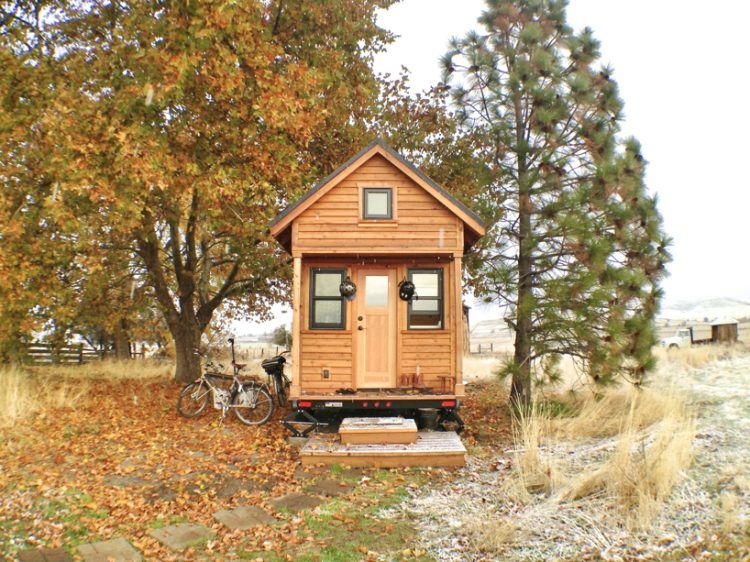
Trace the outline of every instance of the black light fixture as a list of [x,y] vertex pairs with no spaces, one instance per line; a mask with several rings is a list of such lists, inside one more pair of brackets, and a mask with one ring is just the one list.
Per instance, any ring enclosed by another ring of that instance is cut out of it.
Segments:
[[416,298],[415,289],[414,283],[404,278],[399,284],[399,296],[401,300],[409,302]]
[[353,300],[356,294],[357,287],[348,275],[340,285],[339,288],[341,296],[345,298],[349,301]]

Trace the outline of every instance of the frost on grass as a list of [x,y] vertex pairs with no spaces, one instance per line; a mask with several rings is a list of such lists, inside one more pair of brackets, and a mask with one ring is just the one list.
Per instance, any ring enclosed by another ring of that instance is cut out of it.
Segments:
[[[418,491],[398,509],[405,511],[420,529],[420,544],[441,560],[469,560],[579,558],[588,554],[614,560],[636,556],[654,560],[676,553],[683,553],[715,533],[744,532],[750,519],[750,451],[747,447],[750,357],[739,353],[725,359],[692,367],[691,362],[667,363],[655,378],[654,388],[637,404],[613,397],[608,413],[619,407],[623,410],[589,432],[581,430],[594,420],[550,420],[539,415],[516,432],[514,447],[485,458],[473,458],[448,486]],[[578,412],[583,417],[597,415],[584,407]]]

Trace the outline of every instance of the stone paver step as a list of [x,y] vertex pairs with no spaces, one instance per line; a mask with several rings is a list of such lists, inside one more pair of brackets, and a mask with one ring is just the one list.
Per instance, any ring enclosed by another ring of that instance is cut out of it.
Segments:
[[18,552],[17,557],[20,562],[72,562],[72,558],[67,553],[64,548],[36,548],[34,549],[29,549]]
[[85,562],[139,562],[143,560],[141,555],[124,537],[120,537],[114,539],[87,544],[83,544],[78,547],[78,551]]
[[208,540],[214,536],[214,532],[206,527],[202,525],[190,523],[183,523],[166,526],[160,529],[156,529],[150,532],[151,536],[175,552],[181,551],[189,547],[198,545]]
[[246,530],[258,525],[269,525],[276,522],[276,519],[258,507],[252,506],[241,506],[234,509],[221,510],[213,514],[215,519],[230,529],[237,530]]
[[276,510],[285,509],[293,513],[294,513],[315,507],[323,503],[323,499],[297,492],[293,492],[274,499],[270,502]]
[[349,483],[331,479],[325,479],[317,482],[306,489],[307,492],[328,497],[334,497],[348,493],[353,486]]

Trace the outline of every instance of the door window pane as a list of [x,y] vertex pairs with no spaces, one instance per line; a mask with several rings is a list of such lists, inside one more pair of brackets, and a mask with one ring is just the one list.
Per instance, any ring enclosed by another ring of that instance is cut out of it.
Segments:
[[388,303],[388,286],[389,276],[384,276],[366,275],[366,307],[385,307]]

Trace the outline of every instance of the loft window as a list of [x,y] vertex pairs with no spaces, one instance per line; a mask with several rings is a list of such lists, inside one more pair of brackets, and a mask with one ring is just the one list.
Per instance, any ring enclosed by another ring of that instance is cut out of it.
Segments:
[[408,329],[443,329],[443,269],[408,269],[408,278],[415,286],[416,298],[408,303]]
[[363,219],[388,220],[393,218],[392,199],[392,188],[363,188]]
[[313,268],[311,272],[310,295],[310,312],[309,325],[311,329],[345,329],[345,301],[340,292],[339,286],[345,280],[346,269],[320,268]]

